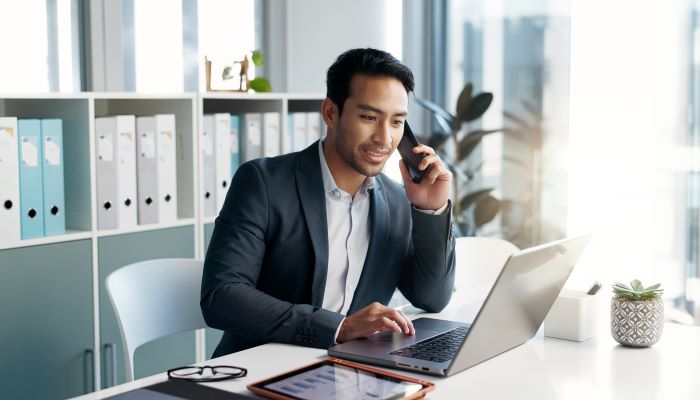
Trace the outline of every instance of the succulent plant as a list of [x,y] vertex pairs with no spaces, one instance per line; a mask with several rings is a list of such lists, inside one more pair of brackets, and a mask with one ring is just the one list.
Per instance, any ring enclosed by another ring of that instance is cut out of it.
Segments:
[[616,298],[625,299],[630,301],[651,300],[655,299],[663,294],[663,290],[660,283],[650,286],[645,288],[639,280],[636,279],[630,282],[630,286],[621,283],[615,282],[612,287],[614,293]]

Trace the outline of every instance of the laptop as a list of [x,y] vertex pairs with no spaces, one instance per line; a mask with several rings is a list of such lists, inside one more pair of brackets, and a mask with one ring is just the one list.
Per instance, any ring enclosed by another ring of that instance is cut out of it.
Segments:
[[329,356],[439,376],[449,376],[464,370],[524,343],[535,335],[560,292],[590,239],[590,234],[579,237],[559,240],[515,252],[508,258],[478,313],[471,324],[430,318],[420,318],[412,321],[416,333],[413,337],[385,331],[363,338],[332,346],[328,351]]

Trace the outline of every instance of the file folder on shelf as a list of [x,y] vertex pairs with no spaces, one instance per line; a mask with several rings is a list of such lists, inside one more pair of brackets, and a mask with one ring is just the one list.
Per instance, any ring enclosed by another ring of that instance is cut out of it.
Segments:
[[215,161],[216,207],[216,214],[222,208],[231,180],[231,141],[230,118],[230,114],[222,113],[218,113],[213,115],[215,127],[215,133],[214,137],[215,141],[215,153],[214,157]]
[[139,224],[144,224],[172,222],[177,220],[177,187],[175,114],[163,114],[152,116],[141,116],[136,118],[137,142],[137,157],[138,217]]
[[136,150],[136,136],[135,117],[132,115],[96,117],[95,128],[97,153],[96,168],[97,175],[98,229],[113,229],[137,226],[137,193]]
[[262,114],[258,113],[248,113],[243,115],[242,122],[241,140],[243,161],[247,161],[262,157]]
[[18,147],[19,153],[20,203],[21,239],[44,237],[43,185],[41,155],[41,124],[39,120],[29,120],[19,119],[18,123],[19,143]]
[[264,157],[274,157],[280,155],[280,143],[281,139],[280,130],[280,114],[276,112],[267,112],[263,114],[263,122],[264,144]]
[[202,167],[201,171],[202,193],[202,209],[204,217],[210,217],[215,216],[217,211],[216,206],[216,185],[214,145],[215,139],[215,121],[213,115],[204,115],[202,122],[203,127],[201,138],[201,153]]
[[177,220],[177,175],[176,152],[176,122],[174,114],[166,114],[164,115],[156,115],[155,118],[158,136],[157,135],[158,173],[159,192],[161,196],[160,209],[160,222],[168,221],[172,222]]
[[17,119],[14,117],[0,117],[0,242],[5,242],[18,241],[21,237],[20,218],[19,177],[18,142]]
[[232,177],[235,173],[241,161],[240,156],[240,130],[241,132],[240,123],[240,117],[237,115],[231,115],[230,120],[231,158],[231,172],[230,176]]
[[320,139],[321,135],[320,128],[320,112],[308,112],[307,115],[307,146],[311,145],[311,144]]
[[156,130],[154,117],[136,117],[137,149],[137,187],[138,205],[137,209],[138,219],[138,224],[151,224],[159,222],[159,202],[158,168],[156,149]]
[[64,181],[63,134],[63,123],[61,119],[41,119],[41,126],[43,190],[44,226],[44,236],[52,235],[64,234],[66,229]]
[[293,151],[301,151],[307,147],[307,131],[306,126],[307,118],[306,113],[294,112],[296,113],[289,114],[292,120],[293,130]]

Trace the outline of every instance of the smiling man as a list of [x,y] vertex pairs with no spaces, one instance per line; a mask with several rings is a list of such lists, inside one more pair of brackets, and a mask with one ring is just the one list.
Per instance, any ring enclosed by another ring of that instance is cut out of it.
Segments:
[[401,312],[386,306],[397,287],[414,306],[437,313],[449,303],[454,277],[454,238],[451,231],[451,207],[448,199],[452,177],[431,148],[423,145],[414,148],[414,152],[427,154],[419,168],[431,168],[419,185],[412,181],[404,165],[400,165],[404,187],[381,174],[382,168],[401,140],[408,107],[408,96],[415,86],[411,70],[385,51],[371,49],[353,49],[340,55],[327,72],[327,95],[322,104],[322,114],[328,129],[325,138],[302,151],[278,157],[258,159],[243,164],[237,171],[215,226],[205,260],[201,296],[201,307],[207,325],[226,331],[214,354],[219,356],[269,342],[288,343],[323,348],[384,330],[410,335],[414,333],[411,321]]

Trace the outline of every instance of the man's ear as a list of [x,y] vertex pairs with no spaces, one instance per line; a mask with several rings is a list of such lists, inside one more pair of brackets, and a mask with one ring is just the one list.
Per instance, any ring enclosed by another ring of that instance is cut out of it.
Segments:
[[335,129],[339,119],[339,111],[337,106],[330,98],[326,97],[322,102],[321,110],[323,119],[326,125],[330,128]]

